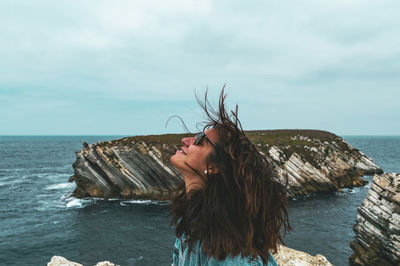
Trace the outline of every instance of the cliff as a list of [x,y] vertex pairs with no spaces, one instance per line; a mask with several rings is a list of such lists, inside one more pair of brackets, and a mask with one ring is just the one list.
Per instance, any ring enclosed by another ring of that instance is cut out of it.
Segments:
[[[189,135],[185,134],[169,134],[131,137],[92,144],[83,143],[83,149],[76,153],[76,160],[73,165],[74,175],[70,177],[70,182],[75,182],[77,186],[73,194],[75,197],[126,198],[165,200],[170,198],[177,185],[182,181],[182,177],[169,161],[169,157],[173,154],[180,145],[180,139]],[[343,187],[362,186],[365,182],[360,176],[368,174],[381,173],[383,172],[372,160],[337,136],[329,132],[314,130],[260,130],[258,131],[246,131],[246,134],[277,171],[281,178],[286,175],[289,181],[288,193],[289,197],[300,196],[318,192],[336,191]]]
[[350,246],[354,252],[349,261],[354,265],[400,265],[400,174],[385,174],[381,175],[375,175],[368,194],[366,198],[358,209],[357,219],[354,228],[356,235],[354,241],[350,242]]

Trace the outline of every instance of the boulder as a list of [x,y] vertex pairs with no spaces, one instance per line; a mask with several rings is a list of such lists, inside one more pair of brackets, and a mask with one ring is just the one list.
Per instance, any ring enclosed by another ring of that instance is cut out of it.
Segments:
[[63,257],[59,256],[53,256],[51,259],[51,261],[47,263],[47,266],[83,266],[82,264],[74,262],[72,262]]
[[[53,256],[51,259],[51,261],[47,263],[47,266],[83,266],[82,264],[70,261],[63,257],[59,256]],[[99,262],[94,266],[119,266],[115,264],[108,261],[101,261],[103,262]]]
[[332,264],[323,256],[319,254],[315,256],[310,255],[307,253],[286,247],[287,246],[279,245],[277,252],[273,255],[278,265],[291,266],[328,266],[332,266]]

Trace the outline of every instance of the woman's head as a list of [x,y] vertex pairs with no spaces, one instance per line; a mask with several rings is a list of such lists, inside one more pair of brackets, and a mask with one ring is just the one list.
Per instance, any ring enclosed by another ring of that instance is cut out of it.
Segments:
[[204,185],[205,177],[209,174],[215,174],[219,172],[211,160],[212,154],[215,152],[216,144],[220,142],[220,137],[217,130],[215,128],[211,128],[193,137],[189,137],[181,139],[181,145],[182,145],[170,159],[172,163],[184,177],[185,184],[187,192],[195,189],[199,189]]
[[[199,152],[201,147],[195,145],[195,138],[182,139],[183,148],[172,157],[171,161],[185,177],[185,183],[179,188],[171,206],[172,223],[176,224],[176,233],[178,237],[184,234],[190,247],[197,241],[201,241],[205,253],[218,259],[224,259],[227,255],[260,256],[266,263],[268,251],[276,249],[277,241],[282,241],[280,231],[281,227],[289,228],[287,212],[286,189],[276,177],[275,173],[269,164],[245,135],[238,119],[238,109],[229,113],[225,109],[225,95],[222,89],[217,110],[212,109],[208,103],[206,94],[204,100],[199,102],[209,120],[205,126],[204,131],[210,141],[203,141],[203,152]],[[193,178],[188,179],[184,173]],[[188,189],[187,184],[192,187]]]

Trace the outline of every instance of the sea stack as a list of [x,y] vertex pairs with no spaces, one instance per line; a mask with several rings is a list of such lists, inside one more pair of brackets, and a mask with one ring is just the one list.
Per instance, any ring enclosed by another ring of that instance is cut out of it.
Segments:
[[350,259],[351,265],[400,265],[400,174],[390,174],[386,173],[382,175],[375,175],[369,191],[368,195],[359,208],[356,222],[354,229],[356,235],[354,241],[350,242],[350,246],[354,252]]
[[[171,198],[173,192],[183,179],[180,174],[169,161],[169,157],[179,148],[181,139],[189,134],[170,134],[132,137],[92,144],[83,144],[83,149],[76,153],[76,160],[73,165],[74,175],[69,179],[77,185],[73,195],[79,198],[87,197],[166,200]],[[336,135],[325,131],[313,130],[260,130],[244,132],[275,169],[281,179],[288,178],[288,197],[302,196],[314,193],[336,191],[343,187],[361,186],[366,182],[360,177],[367,174],[382,173],[382,171],[371,159]]]

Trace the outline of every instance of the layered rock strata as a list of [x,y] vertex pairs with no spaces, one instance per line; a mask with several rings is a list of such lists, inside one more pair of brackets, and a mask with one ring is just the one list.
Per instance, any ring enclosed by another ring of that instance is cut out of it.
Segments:
[[[84,148],[76,154],[77,159],[73,165],[74,174],[69,180],[75,182],[77,186],[73,194],[76,197],[125,198],[165,200],[170,198],[177,185],[184,179],[169,161],[169,157],[174,153],[180,145],[180,139],[189,135],[179,134],[173,135],[160,135],[132,137],[92,144],[83,143]],[[343,187],[350,187],[363,185],[365,181],[359,176],[383,172],[370,158],[350,145],[341,138],[329,132],[313,130],[261,130],[259,131],[246,131],[246,134],[276,170],[281,179],[288,178],[288,197],[302,196],[311,193],[330,191],[336,191]]]
[[354,252],[349,261],[354,265],[400,265],[400,174],[390,174],[386,173],[382,175],[375,175],[369,191],[368,195],[359,208],[356,222],[354,229],[356,235],[354,241],[350,242],[350,246]]

